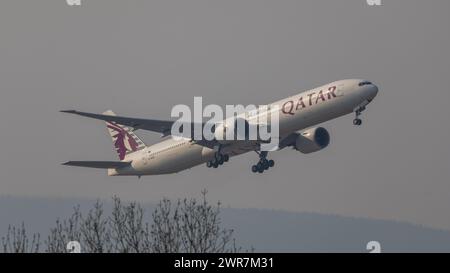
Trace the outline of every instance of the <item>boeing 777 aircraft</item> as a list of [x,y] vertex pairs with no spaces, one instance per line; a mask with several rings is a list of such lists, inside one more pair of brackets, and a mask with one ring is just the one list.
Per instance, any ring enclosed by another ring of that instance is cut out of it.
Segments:
[[[68,161],[63,165],[108,169],[108,176],[117,176],[121,175],[136,176],[166,174],[179,172],[204,163],[209,167],[216,168],[228,161],[230,157],[254,151],[259,155],[259,162],[251,167],[253,173],[262,173],[274,165],[274,161],[267,159],[268,151],[261,151],[262,141],[250,140],[222,141],[218,139],[206,140],[182,139],[169,137],[174,121],[131,118],[115,115],[111,110],[101,114],[88,113],[71,110],[60,111],[105,121],[119,157],[120,161]],[[278,101],[268,105],[270,110],[272,106],[279,107],[279,140],[278,150],[288,147],[292,147],[302,153],[306,154],[318,151],[328,146],[330,139],[329,132],[325,129],[316,125],[355,112],[354,125],[361,125],[362,121],[359,117],[369,103],[374,99],[378,92],[378,87],[367,80],[349,79],[334,82]],[[162,133],[167,138],[156,144],[148,146],[133,132],[139,129]],[[217,124],[215,131],[225,130],[223,125]],[[246,127],[253,121],[245,119]]]

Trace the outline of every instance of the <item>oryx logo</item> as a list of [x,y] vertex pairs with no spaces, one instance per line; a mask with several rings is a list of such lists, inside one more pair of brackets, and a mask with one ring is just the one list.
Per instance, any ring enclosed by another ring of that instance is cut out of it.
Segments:
[[366,0],[367,4],[370,6],[381,6],[382,4],[381,0]]
[[130,152],[133,152],[137,150],[139,145],[129,132],[126,129],[119,126],[115,124],[108,122],[107,123],[107,127],[115,133],[111,133],[111,137],[113,138],[114,145],[118,154],[119,154],[119,159],[122,160],[124,159],[126,154]]

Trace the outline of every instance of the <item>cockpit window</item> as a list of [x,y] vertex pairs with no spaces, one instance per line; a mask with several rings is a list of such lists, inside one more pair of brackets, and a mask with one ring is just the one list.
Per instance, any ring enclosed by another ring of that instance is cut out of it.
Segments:
[[367,81],[362,81],[364,82],[360,82],[359,85],[360,86],[369,85],[373,84],[371,82]]

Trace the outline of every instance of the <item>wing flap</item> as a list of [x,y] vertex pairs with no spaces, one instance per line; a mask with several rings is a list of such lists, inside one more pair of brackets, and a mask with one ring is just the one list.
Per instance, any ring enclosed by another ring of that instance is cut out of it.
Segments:
[[69,161],[62,164],[63,165],[73,166],[82,167],[96,168],[105,169],[113,168],[113,169],[117,168],[121,168],[129,166],[132,162],[111,161]]

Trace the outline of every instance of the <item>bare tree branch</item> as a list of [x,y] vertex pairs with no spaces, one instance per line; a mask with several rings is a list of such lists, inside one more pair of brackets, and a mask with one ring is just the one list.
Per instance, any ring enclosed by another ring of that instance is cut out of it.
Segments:
[[[137,202],[131,202],[125,205],[117,196],[113,196],[113,207],[110,215],[105,215],[102,203],[99,199],[84,217],[79,206],[74,207],[73,213],[66,219],[57,219],[54,227],[50,229],[50,233],[44,243],[44,251],[63,253],[68,252],[67,243],[71,241],[79,241],[83,252],[96,253],[114,252],[127,253],[142,253],[146,252],[169,253],[185,252],[192,253],[217,252],[237,252],[242,250],[236,247],[232,229],[223,228],[220,217],[220,201],[215,207],[209,204],[206,197],[207,193],[204,189],[200,202],[195,199],[178,200],[174,203],[166,198],[161,200],[151,215],[152,219],[151,224],[144,221],[145,211]],[[2,237],[2,252],[40,252],[40,234],[27,235],[24,223],[20,227],[9,226],[6,236]]]

